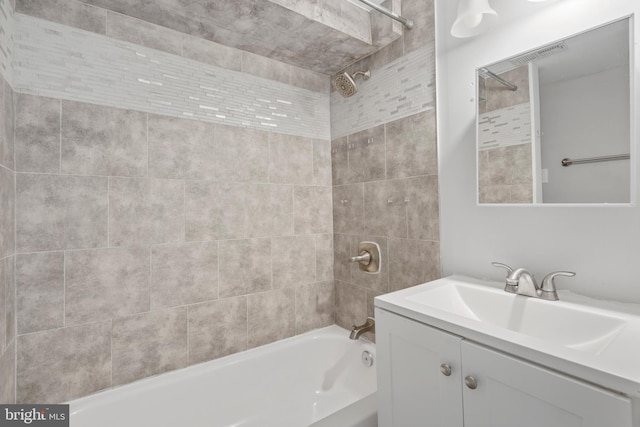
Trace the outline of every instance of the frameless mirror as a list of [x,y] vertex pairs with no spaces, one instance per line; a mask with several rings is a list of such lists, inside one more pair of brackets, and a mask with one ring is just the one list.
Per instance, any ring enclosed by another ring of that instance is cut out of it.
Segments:
[[478,203],[630,203],[631,171],[629,158],[631,145],[630,130],[630,18],[605,25],[480,68],[477,72],[477,133]]

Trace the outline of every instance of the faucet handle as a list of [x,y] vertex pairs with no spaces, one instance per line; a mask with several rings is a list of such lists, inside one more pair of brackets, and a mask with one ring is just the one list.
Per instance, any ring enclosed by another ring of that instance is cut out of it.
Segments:
[[542,298],[550,300],[558,300],[555,283],[554,280],[556,276],[561,276],[572,277],[576,275],[576,272],[562,271],[558,271],[550,273],[543,278],[542,284],[540,289]]
[[505,264],[497,262],[491,262],[492,266],[500,268],[503,268],[507,270],[507,276],[513,272],[513,269],[509,266]]

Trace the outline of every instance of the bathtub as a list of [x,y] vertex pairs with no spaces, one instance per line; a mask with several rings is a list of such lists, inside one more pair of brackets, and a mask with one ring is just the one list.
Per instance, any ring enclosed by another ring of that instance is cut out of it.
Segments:
[[70,406],[70,426],[75,427],[135,427],[143,426],[166,427],[313,427],[376,427],[377,423],[375,396],[376,388],[375,357],[373,366],[367,368],[361,358],[365,350],[375,355],[375,346],[368,342],[348,340],[348,331],[337,326],[331,326],[291,338],[187,368],[160,375],[69,402]]

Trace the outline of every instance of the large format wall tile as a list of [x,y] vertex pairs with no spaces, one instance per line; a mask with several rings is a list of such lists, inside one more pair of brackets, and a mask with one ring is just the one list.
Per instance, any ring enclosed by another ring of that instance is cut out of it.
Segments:
[[17,93],[15,97],[16,112],[15,133],[15,142],[16,170],[21,172],[60,173],[60,116],[61,100]]
[[364,230],[364,188],[363,184],[354,184],[350,185],[333,186],[333,210],[334,232],[339,233],[344,233],[361,234]]
[[412,178],[407,179],[407,197],[408,237],[414,239],[435,240],[439,240],[439,211],[438,180],[437,175],[431,175]]
[[15,349],[16,343],[14,340],[7,348],[5,352],[0,354],[0,378],[4,379],[0,383],[0,401],[4,404],[10,404],[15,403],[16,367]]
[[216,179],[221,181],[268,182],[269,174],[269,144],[267,132],[251,129],[217,125],[214,130],[215,150],[215,167]]
[[184,185],[182,181],[174,180],[135,178],[121,178],[111,177],[109,181],[109,240],[110,246],[140,245],[184,241]]
[[52,175],[17,174],[16,193],[16,251],[21,252],[102,247],[107,245],[107,178]]
[[65,298],[65,315],[66,325],[70,325],[109,319],[149,311],[149,251],[145,248],[131,248],[121,249],[112,249],[73,251],[65,253],[65,273],[66,277]]
[[272,80],[279,81],[283,83],[290,83],[290,66],[282,62],[274,61],[264,56],[257,55],[249,52],[243,51],[242,54],[242,62],[243,72],[267,79]]
[[149,149],[149,175],[153,177],[183,179],[214,179],[215,160],[216,156],[214,142],[214,125],[203,122],[156,115],[149,115],[149,133],[148,137]]
[[15,243],[15,186],[14,182],[15,178],[15,174],[0,165],[0,255],[0,259],[5,257],[14,253]]
[[219,268],[217,242],[195,242],[191,243],[174,244],[153,246],[151,250],[151,308],[170,307],[218,299],[218,272]]
[[261,239],[241,240],[228,240],[219,242],[219,284],[220,282],[219,293],[220,298],[251,294],[270,290],[272,286],[272,268],[271,239],[265,238]]
[[247,297],[237,297],[194,305],[189,307],[188,320],[189,342],[189,364],[199,363],[242,351],[247,349]]
[[277,288],[290,287],[315,282],[316,264],[315,235],[300,235],[302,236],[274,237],[272,242],[273,287]]
[[406,181],[402,180],[389,180],[387,181],[380,181],[364,184],[365,233],[374,235],[396,237],[407,237],[407,221],[406,206],[408,202],[406,194]]
[[374,181],[385,178],[385,131],[384,126],[380,125],[348,136],[348,165],[347,178],[349,183]]
[[316,281],[320,282],[333,280],[333,263],[334,259],[333,250],[333,234],[319,234],[315,236],[316,240]]
[[334,256],[334,280],[341,281],[346,283],[350,282],[351,276],[351,263],[344,262],[349,258],[356,255],[357,247],[354,247],[353,253],[351,246],[353,241],[357,239],[355,236],[344,234],[334,234],[333,238]]
[[19,334],[58,328],[64,326],[64,252],[45,252],[32,254],[17,255],[15,260],[16,278],[17,330]]
[[15,256],[4,258],[5,270],[5,299],[6,315],[5,319],[6,331],[5,335],[6,337],[6,343],[10,343],[16,337],[16,307],[15,296],[16,292],[15,285]]
[[186,214],[185,235],[187,241],[244,238],[244,233],[246,187],[244,184],[226,183],[219,184],[207,181],[187,181],[185,185],[185,204]]
[[284,183],[300,185],[309,184],[313,183],[313,140],[305,138],[288,135],[271,133],[269,137],[270,143],[270,182],[275,183]]
[[250,295],[249,294],[247,303],[248,323],[248,348],[252,348],[292,336],[295,334],[295,288],[286,288]]
[[249,184],[246,188],[245,227],[245,233],[246,237],[265,237],[286,235],[290,235],[294,233],[294,219],[293,186],[289,185],[267,184]]
[[55,0],[16,0],[16,12],[37,17],[43,19],[101,34],[105,34],[106,30],[106,10],[77,1]]
[[348,136],[343,136],[345,137],[338,138],[331,141],[331,154],[332,176],[332,185],[344,185],[350,183],[350,179],[348,159]]
[[15,95],[10,85],[0,75],[0,93],[3,93],[0,97],[0,163],[13,171],[15,168],[14,160],[15,156],[15,149],[14,132],[15,124],[14,103]]
[[349,329],[354,325],[360,325],[366,320],[367,314],[367,307],[366,290],[362,288],[354,286],[341,282],[336,282],[335,291],[336,308],[335,319],[336,324],[344,328]]
[[242,61],[242,55],[240,50],[199,38],[190,36],[184,36],[182,46],[183,50],[182,55],[187,58],[207,64],[216,66],[230,70],[241,71]]
[[124,384],[139,379],[177,369],[187,366],[187,309],[183,307],[151,312],[114,320],[112,336],[112,380],[114,386]]
[[45,402],[50,403],[60,403],[107,388],[111,385],[111,320],[18,336],[17,343],[17,403]]
[[331,233],[333,228],[332,223],[332,189],[329,187],[318,187],[294,186],[294,230],[296,234]]
[[414,21],[414,28],[411,30],[404,29],[404,43],[405,53],[409,53],[426,45],[434,42],[435,38],[435,33],[434,0],[402,0],[402,12],[404,16],[410,16]]
[[391,179],[412,176],[437,174],[436,132],[435,111],[430,110],[425,112],[417,114],[386,124],[386,154],[387,178]]
[[160,50],[178,55],[182,53],[182,34],[178,32],[118,13],[107,11],[107,24],[106,35],[111,38],[127,41],[140,45]]
[[6,264],[5,260],[0,260],[0,354],[1,356],[9,342],[6,340],[7,326],[7,321],[6,302],[7,296],[6,294],[7,290],[6,279],[7,281],[6,268]]
[[333,281],[328,281],[297,287],[295,290],[295,332],[298,334],[306,332],[314,329],[332,325],[334,321],[335,294]]
[[147,114],[131,110],[120,109],[79,102],[62,101],[62,112],[61,145],[62,148],[61,165],[62,173],[85,175],[143,176],[147,173]]
[[408,239],[389,239],[389,274],[390,290],[393,291],[402,289],[437,279],[441,276],[440,267],[439,242],[435,241],[414,240]]
[[313,184],[320,186],[331,186],[332,184],[331,149],[331,141],[315,139],[313,142]]

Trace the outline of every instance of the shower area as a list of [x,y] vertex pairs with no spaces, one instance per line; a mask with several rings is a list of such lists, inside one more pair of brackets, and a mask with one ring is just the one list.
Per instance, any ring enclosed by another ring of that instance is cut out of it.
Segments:
[[[432,0],[386,0],[380,6],[412,21],[412,28],[354,0],[241,0],[162,0],[154,3],[129,0],[0,0],[0,403],[63,402],[335,324],[348,329],[373,315],[373,297],[440,277],[435,92],[435,48]],[[381,247],[381,273],[370,276],[344,260],[356,254],[360,241],[374,241]]]

